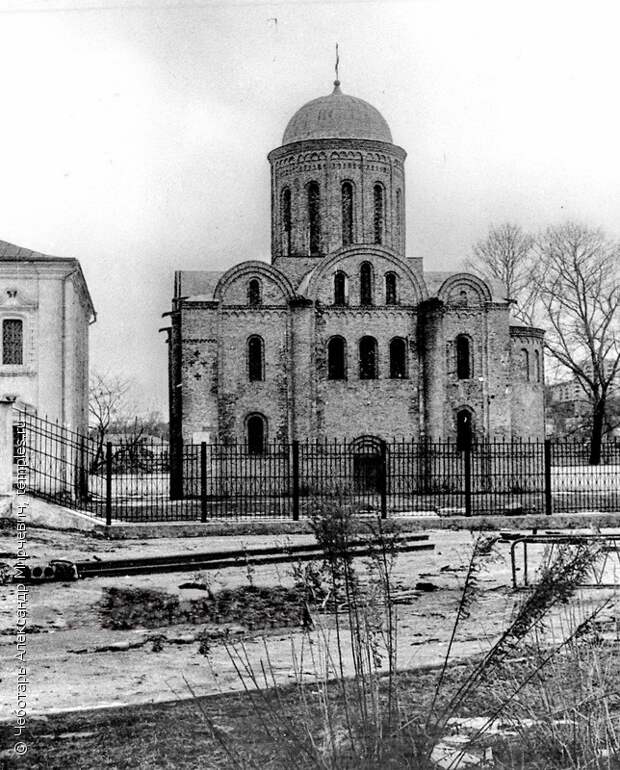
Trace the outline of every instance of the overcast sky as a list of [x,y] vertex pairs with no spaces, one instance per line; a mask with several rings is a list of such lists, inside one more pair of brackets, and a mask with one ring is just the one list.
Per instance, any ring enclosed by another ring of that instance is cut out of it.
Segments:
[[571,217],[620,238],[620,4],[613,2],[519,2],[448,0],[397,2],[259,2],[56,0],[0,0],[1,157],[0,170],[0,239],[54,255],[80,259],[99,317],[91,332],[91,368],[134,378],[145,406],[167,411],[167,362],[161,314],[170,308],[174,269],[224,269],[244,259],[269,259],[269,150],[279,145],[287,120],[304,102],[332,91],[335,41],[339,41],[342,90],[375,104],[389,123],[395,142],[406,149],[408,253],[424,257],[426,270],[454,269],[491,224],[510,220],[533,230]]

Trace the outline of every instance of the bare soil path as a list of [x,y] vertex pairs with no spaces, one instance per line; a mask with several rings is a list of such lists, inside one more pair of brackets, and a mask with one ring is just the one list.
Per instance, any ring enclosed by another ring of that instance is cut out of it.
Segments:
[[[222,629],[204,624],[185,624],[146,629],[116,630],[103,626],[99,606],[106,587],[158,588],[186,602],[204,595],[204,591],[180,587],[191,580],[191,573],[161,575],[87,579],[67,584],[52,583],[30,586],[28,608],[27,666],[29,674],[28,713],[36,714],[163,701],[190,696],[190,687],[198,696],[236,690],[242,687],[229,653],[229,642],[221,638]],[[470,532],[441,530],[428,532],[436,550],[399,555],[393,575],[399,619],[399,668],[417,668],[442,662],[460,595],[460,587],[474,539]],[[77,533],[64,533],[33,529],[29,533],[29,550],[33,561],[51,559],[124,558],[130,555],[157,555],[310,542],[313,537],[304,535],[280,537],[272,535],[124,541],[108,541]],[[499,558],[490,574],[480,575],[481,594],[469,619],[462,625],[453,652],[453,659],[479,654],[501,630],[514,605],[515,595],[510,586],[509,545],[498,545]],[[228,640],[242,639],[249,658],[256,664],[268,654],[277,680],[283,682],[294,681],[293,648],[304,655],[303,666],[309,676],[313,675],[308,638],[300,628],[253,628],[252,617],[228,626]],[[15,663],[16,587],[0,586],[0,658],[7,685],[0,690],[0,710],[9,715],[14,707],[14,689],[10,683]],[[255,586],[294,585],[289,565],[265,565],[251,569],[241,566],[199,576],[215,591],[242,586],[251,581]],[[316,627],[310,636],[315,651],[335,644],[333,615],[316,615]],[[13,532],[0,536],[0,559],[11,563]],[[592,603],[600,601],[601,591],[590,591]],[[427,583],[430,590],[414,590],[418,582]],[[206,643],[200,641],[205,634],[214,634]],[[351,660],[344,660],[345,669],[351,670]]]

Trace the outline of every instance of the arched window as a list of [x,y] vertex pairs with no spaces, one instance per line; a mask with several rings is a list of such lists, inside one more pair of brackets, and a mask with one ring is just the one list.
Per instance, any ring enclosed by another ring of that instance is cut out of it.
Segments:
[[2,364],[23,365],[23,322],[18,319],[7,319],[3,321],[2,332]]
[[337,271],[334,275],[334,305],[341,306],[346,305],[346,277],[345,273],[341,271]]
[[291,189],[287,187],[283,189],[281,196],[281,222],[283,242],[282,245],[283,252],[286,256],[290,255],[291,247],[291,227],[292,223],[291,218]]
[[457,412],[456,420],[457,424],[457,449],[464,450],[471,447],[473,436],[472,413],[467,409],[462,409]]
[[393,272],[388,272],[385,276],[385,301],[387,305],[394,305],[398,303],[397,294],[397,275]]
[[528,381],[530,380],[530,372],[529,353],[526,348],[521,349],[522,369],[524,379]]
[[391,340],[389,348],[390,358],[390,378],[395,379],[403,379],[407,377],[407,354],[406,341],[402,338],[396,337]]
[[359,375],[360,379],[375,379],[378,377],[377,342],[375,338],[370,336],[365,336],[360,339],[359,346]]
[[308,204],[309,238],[309,250],[311,255],[318,255],[320,251],[320,188],[317,182],[313,181],[308,184],[307,190]]
[[342,380],[346,379],[346,343],[343,337],[339,336],[333,336],[328,342],[327,350],[328,354],[328,379],[333,380]]
[[342,242],[343,246],[349,246],[353,241],[353,185],[349,182],[343,182],[341,190],[342,216]]
[[254,335],[248,338],[247,345],[248,371],[249,381],[260,381],[264,380],[264,344],[263,340],[260,336]]
[[456,354],[457,376],[458,379],[471,379],[473,376],[473,364],[470,341],[466,335],[458,335],[456,339]]
[[363,262],[360,268],[360,305],[372,305],[372,282],[373,284],[372,265],[368,262]]
[[262,300],[261,284],[258,279],[254,278],[249,281],[247,294],[248,296],[248,304],[251,306],[257,306],[261,304]]
[[540,353],[537,349],[534,353],[535,371],[536,382],[541,382],[542,377],[541,374],[541,364]]
[[266,420],[261,414],[253,414],[248,417],[246,424],[248,452],[254,455],[265,453],[266,445],[265,439],[266,437]]
[[402,222],[403,218],[402,205],[402,194],[400,188],[396,192],[396,226],[397,242],[401,249],[403,244],[402,239]]
[[382,184],[376,184],[373,189],[374,215],[374,240],[375,244],[382,244],[384,239],[384,221],[385,217],[384,208],[384,190]]

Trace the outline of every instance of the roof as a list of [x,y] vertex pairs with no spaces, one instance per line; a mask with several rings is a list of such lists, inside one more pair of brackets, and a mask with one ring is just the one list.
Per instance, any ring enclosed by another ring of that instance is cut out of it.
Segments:
[[0,262],[16,262],[53,263],[59,265],[63,263],[71,267],[77,272],[91,315],[96,319],[96,313],[92,299],[79,261],[76,258],[52,256],[4,241],[0,240]]
[[[460,270],[453,270],[451,271],[424,271],[424,279],[428,288],[429,296],[436,296],[440,288],[445,281],[452,276],[464,273]],[[476,273],[471,273],[486,284],[491,294],[493,300],[502,302],[506,301],[505,296],[505,289],[501,281],[480,276]]]
[[342,93],[339,81],[334,81],[334,91],[329,95],[317,98],[303,105],[291,118],[284,132],[282,143],[284,145],[299,141],[315,139],[328,139],[335,138],[375,140],[392,144],[392,136],[388,124],[377,109],[364,100]]
[[5,260],[28,261],[56,262],[78,261],[71,258],[56,257],[48,255],[7,242],[0,240],[0,259]]
[[196,270],[188,271],[185,270],[176,272],[175,298],[191,298],[195,300],[213,300],[215,289],[221,277],[225,271],[202,271]]

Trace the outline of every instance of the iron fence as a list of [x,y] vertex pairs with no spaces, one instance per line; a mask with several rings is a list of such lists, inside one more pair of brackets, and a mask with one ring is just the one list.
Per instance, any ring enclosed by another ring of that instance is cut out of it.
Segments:
[[620,441],[605,444],[601,465],[587,465],[588,448],[576,443],[556,441],[484,442],[462,450],[453,442],[380,441],[371,437],[355,441],[306,441],[266,444],[260,453],[251,452],[245,444],[187,444],[171,452],[168,442],[128,437],[104,445],[91,436],[83,435],[35,416],[19,412],[15,416],[25,436],[28,492],[48,500],[91,513],[109,522],[115,520],[132,522],[200,520],[223,518],[300,518],[308,515],[317,501],[338,498],[361,514],[391,515],[543,513],[585,511],[620,512]]

